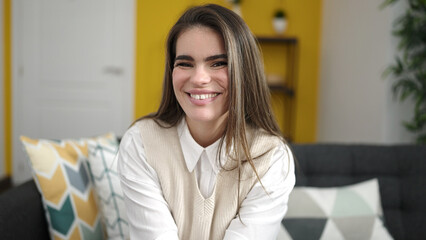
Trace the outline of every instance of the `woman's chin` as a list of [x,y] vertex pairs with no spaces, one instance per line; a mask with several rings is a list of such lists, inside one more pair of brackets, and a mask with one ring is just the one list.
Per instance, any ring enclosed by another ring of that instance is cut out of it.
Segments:
[[226,114],[222,114],[220,117],[214,114],[203,113],[205,114],[187,114],[186,117],[187,122],[192,122],[200,124],[211,124],[220,123],[226,119],[224,116]]
[[188,116],[188,114],[186,118],[188,122],[206,123],[210,123],[215,121],[215,118],[214,118],[210,116]]

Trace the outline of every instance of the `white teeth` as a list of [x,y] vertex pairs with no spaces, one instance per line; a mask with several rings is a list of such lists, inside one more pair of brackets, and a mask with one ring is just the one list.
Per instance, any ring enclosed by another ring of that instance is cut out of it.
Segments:
[[212,98],[218,95],[218,93],[214,93],[216,94],[190,94],[191,98],[193,98],[199,100],[201,99],[202,100],[210,98]]

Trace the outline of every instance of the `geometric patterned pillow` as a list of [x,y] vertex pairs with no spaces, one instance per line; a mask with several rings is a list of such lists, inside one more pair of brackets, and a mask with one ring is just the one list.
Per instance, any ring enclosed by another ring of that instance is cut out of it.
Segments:
[[101,211],[104,230],[106,229],[108,239],[129,239],[129,232],[124,199],[120,183],[120,179],[117,170],[117,162],[115,158],[118,151],[119,144],[116,140],[112,141],[105,141],[105,139],[97,139],[88,142],[89,159],[89,167],[97,195],[98,203]]
[[[88,152],[88,148],[87,143],[89,139],[67,140],[57,140],[35,139],[22,136],[21,140],[29,158],[34,180],[42,196],[42,200],[49,228],[51,239],[103,239],[103,231],[99,212],[96,201],[96,196],[87,166]],[[104,139],[115,139],[113,133],[98,137]]]
[[380,197],[378,179],[373,179],[364,182],[342,187],[321,188],[311,187],[296,187],[290,195],[288,205],[288,211],[282,222],[282,224],[278,239],[301,239],[305,240],[314,239],[392,239],[391,235],[387,231],[383,224],[383,217]]

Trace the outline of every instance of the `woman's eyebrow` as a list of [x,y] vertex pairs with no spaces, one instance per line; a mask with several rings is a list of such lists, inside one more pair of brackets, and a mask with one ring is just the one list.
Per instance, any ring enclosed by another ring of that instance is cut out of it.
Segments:
[[187,55],[180,55],[176,57],[175,60],[175,61],[178,60],[183,60],[194,61],[194,60],[191,56]]
[[227,59],[227,54],[220,54],[216,55],[210,56],[206,58],[205,57],[205,61],[210,61],[223,58],[226,59]]
[[[227,54],[219,54],[217,55],[213,55],[208,57],[203,60],[205,61],[210,61],[218,59],[227,59]],[[175,62],[177,60],[183,60],[194,61],[194,60],[191,56],[187,55],[180,55],[175,58]]]

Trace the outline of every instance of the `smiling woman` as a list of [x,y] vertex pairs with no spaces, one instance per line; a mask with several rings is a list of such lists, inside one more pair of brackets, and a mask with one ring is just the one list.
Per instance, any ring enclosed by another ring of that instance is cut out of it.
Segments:
[[242,236],[247,239],[276,239],[281,221],[287,210],[287,199],[295,183],[293,157],[280,133],[271,111],[269,91],[264,76],[262,61],[254,37],[242,19],[230,10],[216,5],[205,5],[188,9],[171,29],[168,36],[165,72],[162,101],[158,111],[135,122],[122,139],[118,156],[118,166],[129,218],[131,238],[156,239],[238,239]]

